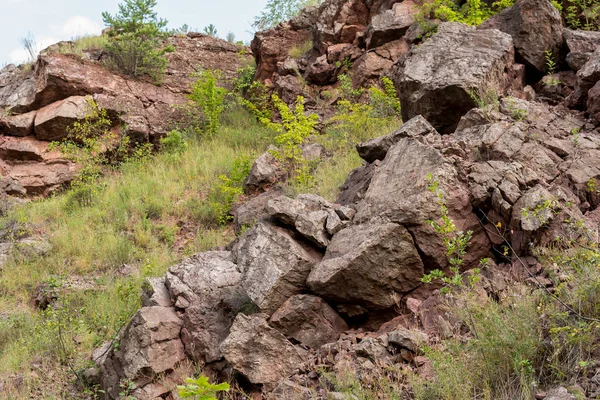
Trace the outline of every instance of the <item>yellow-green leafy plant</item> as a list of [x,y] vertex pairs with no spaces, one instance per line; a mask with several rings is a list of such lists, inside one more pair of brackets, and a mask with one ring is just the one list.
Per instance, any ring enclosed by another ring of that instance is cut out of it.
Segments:
[[230,385],[226,383],[211,384],[206,376],[200,376],[196,379],[190,378],[185,379],[187,385],[178,386],[178,393],[181,398],[192,398],[196,400],[217,400],[217,396],[219,392],[228,392],[230,389]]
[[205,134],[209,137],[213,137],[216,133],[219,127],[219,120],[221,115],[225,108],[224,100],[227,95],[227,90],[218,86],[217,82],[221,74],[219,70],[204,70],[197,75],[197,80],[191,85],[191,93],[187,96],[202,114],[202,128]]
[[600,16],[600,0],[570,0],[566,8],[565,17],[567,24],[570,28],[597,31],[600,27],[598,23]]
[[373,109],[373,116],[378,118],[385,117],[399,117],[401,114],[401,104],[398,97],[397,92],[391,79],[387,77],[382,77],[381,82],[383,90],[376,87],[372,87],[369,89],[370,103]]

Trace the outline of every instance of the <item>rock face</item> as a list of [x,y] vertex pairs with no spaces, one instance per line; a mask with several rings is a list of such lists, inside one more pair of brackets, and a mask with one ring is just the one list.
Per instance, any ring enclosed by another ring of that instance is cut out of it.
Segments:
[[393,79],[400,97],[403,119],[408,120],[420,114],[443,135],[453,132],[462,116],[476,105],[474,96],[482,96],[487,92],[505,93],[514,82],[507,72],[513,68],[514,58],[513,42],[510,36],[496,30],[477,30],[458,23],[442,23],[434,36],[417,47],[413,47],[409,53],[394,66]]
[[497,29],[512,36],[518,60],[537,73],[542,74],[546,72],[546,51],[551,51],[555,56],[559,55],[563,42],[563,27],[560,12],[553,6],[549,0],[518,0],[513,6],[499,13],[482,24],[479,29]]
[[299,368],[305,359],[306,355],[304,351],[293,345],[278,331],[270,327],[266,320],[266,316],[261,314],[249,315],[239,314],[234,322],[229,335],[221,345],[220,349],[231,366],[248,378],[251,383],[263,385],[272,389],[279,380],[286,378]]
[[418,286],[423,275],[423,264],[415,248],[412,238],[406,229],[396,224],[384,224],[382,225],[361,225],[344,229],[334,236],[322,261],[313,269],[308,278],[307,283],[312,290],[325,298],[338,302],[355,304],[374,309],[394,306],[393,294],[407,292]]
[[590,56],[600,45],[600,33],[593,31],[574,31],[569,29],[565,29],[564,34],[564,39],[569,52],[566,57],[566,60],[569,66],[573,71],[577,71],[588,61]]
[[250,302],[242,287],[242,275],[237,266],[231,261],[232,257],[229,252],[208,252],[191,257],[183,263],[170,268],[165,279],[165,284],[169,291],[175,308],[184,311],[181,338],[185,346],[186,353],[193,361],[208,363],[219,360],[221,356],[219,345],[225,338],[236,314]]
[[[179,117],[172,106],[187,103],[185,94],[190,92],[191,74],[198,67],[220,69],[223,73],[223,84],[227,85],[237,75],[237,70],[250,55],[239,57],[240,48],[222,40],[199,34],[190,34],[186,36],[177,36],[170,39],[177,50],[169,55],[169,63],[164,83],[160,86],[145,82],[127,79],[106,69],[93,58],[57,53],[50,48],[44,51],[30,70],[10,65],[0,70],[0,134],[12,136],[33,136],[42,141],[60,140],[66,137],[66,129],[86,114],[88,96],[93,97],[100,107],[107,109],[115,125],[125,124],[128,128],[127,134],[136,142],[157,142],[168,130],[173,121]],[[73,166],[68,162],[55,157],[54,164],[39,160],[28,160],[28,165],[11,168],[3,168],[2,175],[15,181],[25,189],[24,196],[46,195],[70,181],[73,176]],[[20,160],[13,160],[7,155],[0,160],[0,169],[3,163],[14,164]]]
[[335,342],[339,338],[340,334],[348,330],[348,326],[344,320],[326,303],[321,298],[310,295],[297,295],[289,298],[270,318],[269,324],[284,334],[287,338],[293,339],[307,347],[316,349],[328,343]]
[[375,48],[387,43],[401,38],[415,21],[414,16],[416,11],[414,3],[410,0],[394,4],[392,8],[374,16],[369,25],[366,32],[366,44],[368,49]]
[[268,223],[260,223],[243,235],[234,246],[234,259],[243,274],[242,285],[251,300],[265,313],[272,314],[290,297],[304,291],[306,287],[306,279],[312,268],[320,259],[320,255],[308,246],[294,239],[292,232]]

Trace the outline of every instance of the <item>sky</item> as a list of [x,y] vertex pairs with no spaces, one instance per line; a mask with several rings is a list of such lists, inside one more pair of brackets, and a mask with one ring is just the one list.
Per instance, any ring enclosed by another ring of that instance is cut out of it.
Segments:
[[[119,0],[0,0],[0,67],[6,64],[27,61],[27,54],[21,43],[21,39],[31,34],[39,48],[44,48],[56,42],[87,34],[99,34],[104,27],[101,15],[104,10],[113,14],[117,13]],[[159,17],[169,20],[169,28],[177,28],[185,24],[200,30],[211,23],[216,26],[219,37],[225,38],[228,32],[233,32],[238,40],[249,41],[253,38],[251,23],[264,7],[268,0],[158,0],[157,12]]]

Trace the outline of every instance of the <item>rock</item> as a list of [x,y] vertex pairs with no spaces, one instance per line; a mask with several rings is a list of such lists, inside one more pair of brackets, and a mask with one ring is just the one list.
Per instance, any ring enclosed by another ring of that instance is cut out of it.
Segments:
[[558,205],[557,198],[540,185],[539,184],[525,193],[515,204],[513,208],[512,220],[511,225],[517,228],[521,228],[524,232],[533,232],[537,230],[551,222],[555,216],[554,212]]
[[415,4],[409,0],[394,4],[392,8],[374,16],[369,25],[365,34],[365,38],[367,49],[375,48],[394,40],[401,38],[415,21],[414,15],[416,12]]
[[276,400],[274,399],[306,400],[310,400],[314,399],[314,394],[313,390],[302,386],[295,383],[290,380],[286,379],[278,383],[277,387],[269,394],[271,395],[266,398]]
[[234,207],[232,211],[234,218],[233,223],[235,232],[239,233],[242,229],[251,227],[264,218],[270,215],[267,209],[268,202],[273,199],[281,196],[283,192],[281,188],[276,187],[249,199],[243,203]]
[[234,259],[243,274],[242,285],[251,300],[265,313],[272,314],[290,297],[304,291],[306,287],[306,278],[315,264],[320,260],[321,256],[315,251],[304,244],[294,239],[293,234],[287,230],[267,223],[261,222],[241,236],[235,244],[233,249]]
[[479,26],[479,29],[497,29],[511,35],[513,39],[517,58],[538,75],[546,72],[546,51],[550,51],[556,56],[560,54],[563,42],[563,27],[560,12],[553,6],[549,0],[517,0],[514,5],[489,19]]
[[268,325],[265,315],[259,314],[250,315],[238,314],[232,326],[229,335],[221,345],[220,349],[231,366],[247,378],[252,384],[262,384],[268,390],[274,388],[277,382],[290,376],[305,361],[306,353],[288,341],[285,336]]
[[377,163],[372,163],[360,167],[354,170],[350,173],[341,187],[336,202],[340,204],[347,205],[355,204],[363,198],[368,188],[374,173],[377,167]]
[[568,390],[563,387],[559,387],[553,389],[548,392],[544,400],[576,400],[577,398],[569,393]]
[[384,337],[375,338],[369,337],[363,340],[357,345],[355,350],[358,357],[362,357],[367,358],[372,361],[377,363],[381,363],[391,356],[387,349],[388,344]]
[[335,342],[339,337],[348,327],[344,320],[326,303],[321,298],[310,295],[296,295],[288,299],[271,317],[269,321],[270,325],[282,333],[288,338],[296,341],[309,348],[316,349],[327,343]]
[[322,261],[314,267],[307,280],[308,286],[316,293],[327,299],[338,302],[362,305],[371,309],[379,309],[394,306],[393,294],[407,292],[418,286],[423,275],[423,265],[416,250],[411,236],[405,228],[396,224],[363,224],[344,229],[334,235]]
[[588,92],[586,107],[587,111],[594,120],[596,124],[600,124],[600,84],[596,83]]
[[352,43],[355,41],[357,32],[365,31],[369,16],[369,11],[362,0],[331,0],[323,3],[319,8],[313,32],[313,41],[317,49],[324,51],[331,45],[342,43]]
[[[348,221],[342,221],[340,217],[336,211],[330,210],[328,212],[327,220],[325,226],[326,230],[329,235],[333,235],[349,225]],[[326,240],[329,242],[329,239]]]
[[319,247],[326,248],[330,241],[329,234],[326,229],[326,223],[328,220],[329,212],[324,210],[318,210],[299,214],[295,224],[297,231],[305,237],[314,243]]
[[42,283],[36,287],[31,297],[31,302],[36,309],[41,310],[45,310],[52,304],[58,300],[58,292],[50,284],[46,283]]
[[35,134],[38,139],[50,141],[65,139],[68,135],[68,128],[72,127],[73,123],[85,117],[88,110],[88,98],[81,96],[73,96],[42,108],[38,111],[35,120]]
[[570,105],[574,107],[581,107],[586,105],[589,90],[600,80],[600,47],[590,54],[588,61],[577,71],[577,79],[575,89],[570,100]]
[[34,134],[33,125],[34,127],[34,121],[36,114],[36,110],[31,112],[19,115],[7,116],[0,119],[0,135],[17,136],[23,136],[21,137],[32,135]]
[[393,79],[401,100],[403,120],[407,121],[420,114],[443,135],[454,131],[461,117],[476,105],[472,93],[486,93],[491,92],[504,93],[513,82],[506,72],[512,69],[514,61],[513,41],[509,35],[495,30],[479,30],[457,23],[443,23],[438,27],[438,32],[420,46],[412,48],[392,69]]
[[306,143],[301,146],[302,154],[305,160],[311,161],[313,160],[324,159],[327,155],[325,148],[321,145],[317,143]]
[[388,150],[402,138],[424,136],[432,133],[437,134],[435,130],[423,117],[419,115],[404,123],[399,129],[387,135],[378,137],[357,145],[357,150],[362,159],[370,163],[374,162],[376,160],[383,160],[387,154]]
[[306,210],[306,204],[296,199],[292,199],[286,196],[279,196],[268,201],[266,209],[268,214],[277,220],[294,228],[299,215]]
[[45,161],[45,153],[47,152],[48,148],[47,144],[29,137],[25,138],[7,137],[0,137],[0,158],[8,164],[17,164],[25,162],[41,162]]
[[426,334],[422,332],[414,330],[400,328],[390,332],[389,332],[387,337],[390,344],[396,346],[400,348],[404,348],[416,353],[420,347],[428,343],[428,338]]
[[566,60],[569,66],[573,71],[577,71],[588,61],[590,56],[600,45],[600,32],[579,30],[565,29],[563,36],[569,52],[566,57]]
[[268,188],[284,180],[287,175],[287,171],[275,157],[268,151],[257,158],[254,163],[247,178],[246,179],[243,184],[245,192],[250,194],[263,192]]
[[373,51],[364,54],[356,60],[352,67],[352,83],[354,87],[359,87],[364,86],[371,81],[378,81],[385,73],[389,71],[393,64],[392,60],[383,57]]
[[196,255],[175,266],[171,267],[165,278],[165,283],[170,293],[175,308],[184,312],[181,336],[186,352],[191,359],[197,362],[211,362],[219,360],[222,356],[219,350],[219,345],[226,337],[236,314],[247,307],[250,302],[242,287],[242,275],[238,268],[232,261],[231,253],[222,251],[214,251]]
[[146,278],[142,286],[142,307],[152,307],[156,306],[165,307],[171,307],[171,300],[169,292],[165,284],[165,277],[159,277],[157,278]]
[[121,334],[119,340],[119,348],[111,350],[100,370],[102,377],[102,387],[111,398],[117,398],[121,389],[119,385],[122,379],[133,382],[136,386],[143,386],[150,382],[160,374],[169,372],[175,368],[178,363],[186,359],[183,344],[179,338],[182,322],[173,308],[159,307],[145,307],[138,311]]

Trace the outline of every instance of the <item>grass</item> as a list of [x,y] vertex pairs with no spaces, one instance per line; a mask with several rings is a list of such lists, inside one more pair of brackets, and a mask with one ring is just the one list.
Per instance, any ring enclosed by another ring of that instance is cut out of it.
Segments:
[[289,56],[295,59],[299,59],[300,58],[305,54],[312,49],[313,45],[313,43],[312,39],[308,39],[297,46],[295,45],[291,48],[290,49],[288,53]]
[[82,55],[84,51],[91,51],[100,50],[104,49],[108,41],[108,37],[101,35],[84,35],[73,38],[70,42],[60,45],[56,52],[66,54],[71,54]]

